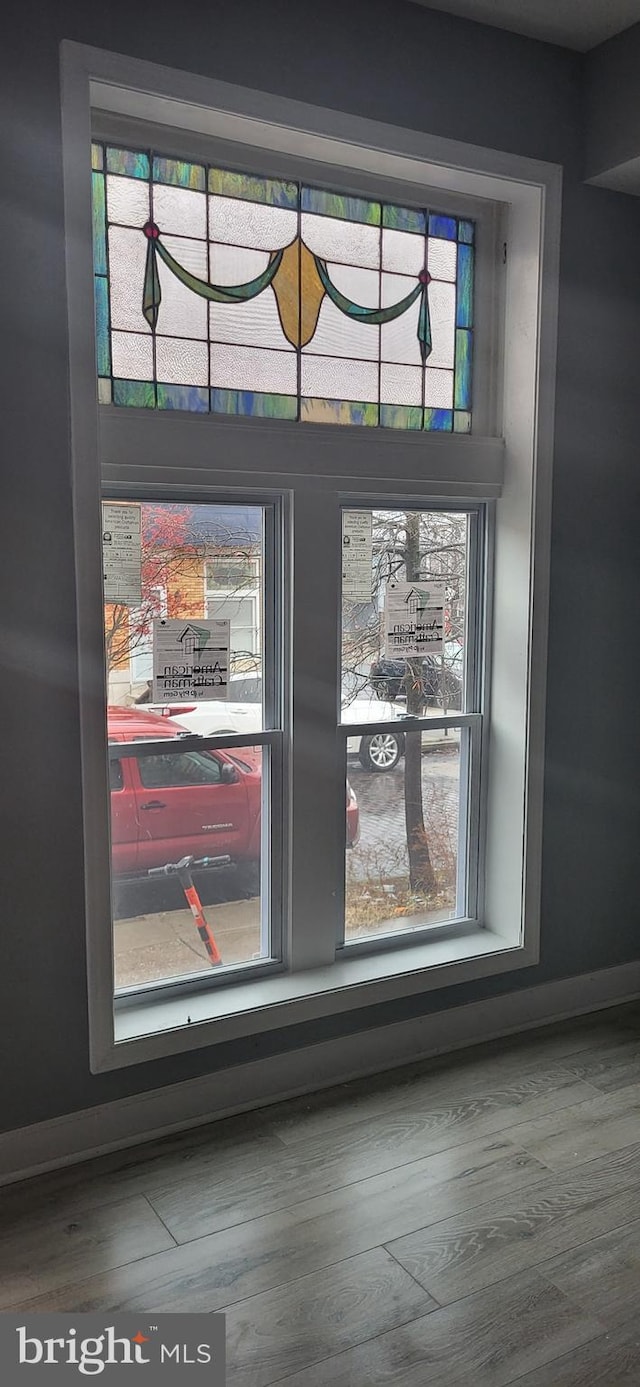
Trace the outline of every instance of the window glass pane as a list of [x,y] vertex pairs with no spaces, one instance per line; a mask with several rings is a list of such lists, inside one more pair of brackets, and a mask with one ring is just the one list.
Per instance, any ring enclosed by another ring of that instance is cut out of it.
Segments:
[[408,208],[325,189],[167,158],[160,150],[145,153],[94,143],[92,150],[93,213],[100,399],[121,406],[170,408],[369,426],[465,432],[470,430],[474,312],[474,223],[427,208]]
[[[277,560],[268,537],[273,531],[269,506],[122,500],[103,503],[105,657],[107,665],[114,935],[117,987],[143,986],[271,958],[271,780],[279,744],[200,748],[181,744],[184,737],[242,734],[259,739],[266,726],[275,727],[274,665],[275,619],[272,578]],[[193,882],[204,908],[205,922],[194,920]],[[164,743],[160,751],[148,747],[149,741]]]
[[465,771],[468,730],[452,729],[404,735],[390,728],[382,733],[346,740],[349,784],[358,801],[359,840],[346,848],[345,943],[351,943],[438,924],[466,915],[464,883],[464,847],[460,847],[459,828],[466,825],[467,776]]
[[[469,710],[465,697],[467,638],[469,515],[463,511],[408,511],[378,508],[343,512],[342,689],[342,722],[395,720],[406,715],[433,716]],[[406,620],[402,616],[401,603],[406,599]],[[412,630],[416,639],[412,645],[406,634]],[[402,634],[393,634],[397,625]]]
[[[240,748],[209,753],[169,751],[164,755],[122,757],[123,787],[111,796],[112,881],[116,989],[136,988],[200,975],[222,977],[225,969],[270,958],[268,919],[265,908],[268,880],[264,843],[269,841],[269,748]],[[136,718],[145,721],[145,737],[158,735],[152,718],[171,744],[178,738],[179,721],[148,713],[131,713],[128,736],[134,732]]]

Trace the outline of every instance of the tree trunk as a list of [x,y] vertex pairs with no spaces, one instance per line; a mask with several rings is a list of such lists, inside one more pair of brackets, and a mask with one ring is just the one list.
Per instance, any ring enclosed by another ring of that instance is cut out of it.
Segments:
[[[405,820],[411,891],[426,895],[434,892],[436,884],[424,822],[422,783],[422,733],[410,730],[405,737]],[[417,582],[420,578],[420,515],[409,512],[406,521],[406,542],[405,561],[407,582]],[[405,678],[407,716],[419,716],[423,710],[422,669],[419,661],[408,660]]]

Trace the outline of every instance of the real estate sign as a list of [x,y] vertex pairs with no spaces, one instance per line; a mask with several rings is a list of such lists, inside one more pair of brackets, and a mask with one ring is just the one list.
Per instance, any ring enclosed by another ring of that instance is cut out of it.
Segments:
[[158,618],[153,621],[153,701],[158,703],[189,702],[227,698],[229,691],[230,620],[198,619],[193,620]]
[[391,659],[420,657],[430,654],[441,655],[443,650],[444,611],[445,593],[444,582],[420,582],[414,584],[403,582],[391,583],[386,590],[384,613],[384,641],[386,658]]

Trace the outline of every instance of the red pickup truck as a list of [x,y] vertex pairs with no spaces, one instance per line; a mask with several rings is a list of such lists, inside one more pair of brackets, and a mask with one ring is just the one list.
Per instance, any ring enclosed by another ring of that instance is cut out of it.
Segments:
[[[229,855],[234,862],[259,862],[261,846],[261,748],[239,748],[232,751],[188,749],[164,755],[118,757],[114,752],[118,743],[176,738],[186,732],[178,721],[136,709],[108,708],[108,724],[111,809],[112,863],[115,877],[144,876],[150,868],[177,861],[185,855],[204,856]],[[359,813],[355,795],[347,783],[347,845],[353,845],[359,837]]]

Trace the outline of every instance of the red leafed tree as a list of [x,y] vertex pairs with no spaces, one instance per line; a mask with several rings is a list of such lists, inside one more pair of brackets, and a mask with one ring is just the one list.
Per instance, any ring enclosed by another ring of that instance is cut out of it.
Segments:
[[105,648],[108,671],[126,666],[134,652],[150,642],[153,619],[164,615],[197,616],[202,614],[202,585],[197,593],[193,591],[194,561],[204,557],[204,546],[193,542],[190,538],[192,507],[181,505],[142,503],[142,539],[141,604],[136,608],[118,604],[105,604]]

